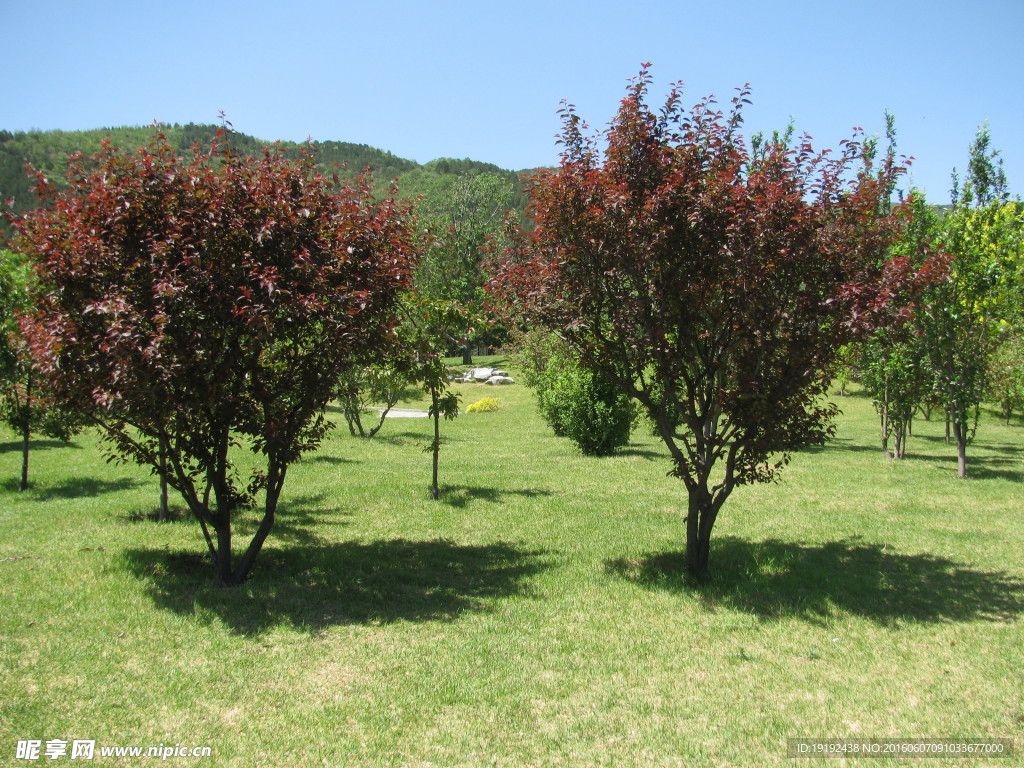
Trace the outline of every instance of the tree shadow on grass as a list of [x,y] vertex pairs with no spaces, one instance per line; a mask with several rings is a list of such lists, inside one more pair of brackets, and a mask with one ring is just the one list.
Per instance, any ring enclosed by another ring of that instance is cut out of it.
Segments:
[[440,501],[452,507],[459,508],[464,508],[472,501],[477,499],[492,503],[501,503],[506,495],[519,496],[527,498],[534,498],[553,495],[552,491],[540,489],[515,489],[509,490],[477,486],[457,485],[441,486]]
[[283,624],[313,632],[335,625],[391,623],[401,621],[453,621],[466,611],[485,611],[494,599],[530,595],[530,578],[551,566],[541,551],[525,551],[511,544],[461,545],[446,540],[414,541],[400,540],[350,542],[265,549],[258,558],[252,578],[239,588],[225,588],[215,585],[209,560],[193,553],[169,553],[164,550],[131,550],[125,553],[128,569],[144,583],[156,606],[176,613],[198,617],[216,617],[233,632],[251,636]]
[[724,608],[750,613],[764,620],[795,617],[818,623],[839,612],[856,615],[884,625],[907,621],[929,623],[981,620],[1010,621],[1024,613],[1024,580],[1004,572],[981,571],[947,558],[927,553],[908,555],[888,550],[884,545],[863,543],[856,538],[822,544],[806,544],[769,540],[754,543],[733,537],[722,537],[712,543],[709,579],[698,582],[685,573],[683,552],[656,553],[635,559],[619,559],[606,562],[607,571],[646,588],[695,596],[709,611]]
[[303,463],[325,463],[335,465],[361,463],[353,459],[319,454],[310,458],[304,458]]
[[[1007,443],[987,443],[982,446],[987,454],[973,453],[969,445],[967,452],[967,479],[1002,479],[1014,482],[1024,482],[1024,459],[1022,459],[1021,446]],[[913,443],[909,443],[907,455],[907,460],[915,459],[934,462],[937,468],[955,474],[957,470],[956,445],[948,446],[948,452],[941,454],[915,452]],[[913,439],[931,442],[937,445],[945,445],[942,437],[925,436]]]
[[[317,545],[329,540],[313,532],[333,527],[349,526],[352,513],[335,510],[318,509],[312,512],[309,507],[320,504],[326,497],[323,493],[312,496],[303,496],[281,502],[277,510],[272,536],[280,540],[307,545]],[[255,532],[255,524],[252,530],[247,532],[250,535]]]
[[[29,491],[35,500],[42,501],[53,501],[59,499],[69,499],[85,497],[96,497],[104,494],[118,492],[135,488],[146,482],[135,478],[122,478],[114,480],[105,480],[88,477],[67,479],[56,484],[36,486],[30,485]],[[154,497],[158,492],[158,488],[154,482]]]
[[[70,449],[81,450],[81,447],[75,443],[48,439],[40,439],[38,440],[30,440],[29,445],[30,452],[47,449],[69,448]],[[13,453],[21,453],[23,449],[23,442],[19,440],[15,442],[0,443],[0,454]]]
[[652,461],[665,460],[670,460],[669,454],[655,450],[636,447],[625,447],[617,450],[614,455],[626,457],[634,456]]
[[874,453],[882,455],[881,445],[868,445],[860,444],[848,438],[834,438],[821,445],[812,445],[803,447],[799,449],[798,453],[817,454],[829,451],[841,451]]

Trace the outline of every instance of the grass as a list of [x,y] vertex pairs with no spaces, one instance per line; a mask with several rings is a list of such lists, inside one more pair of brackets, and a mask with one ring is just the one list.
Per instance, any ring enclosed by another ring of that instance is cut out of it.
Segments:
[[[1024,428],[986,417],[969,454],[972,479],[955,480],[955,452],[943,443],[941,423],[917,422],[905,462],[882,458],[871,404],[862,396],[846,397],[835,443],[795,457],[779,484],[739,489],[727,503],[714,534],[709,582],[694,586],[681,573],[683,491],[656,440],[641,429],[620,456],[586,459],[541,424],[528,389],[501,387],[502,411],[465,415],[443,426],[440,502],[429,500],[429,419],[391,419],[372,441],[350,437],[342,424],[320,450],[290,470],[279,520],[249,582],[236,590],[214,587],[198,526],[186,517],[156,524],[157,483],[142,468],[106,464],[91,433],[67,447],[41,440],[33,457],[31,490],[4,481],[0,496],[0,765],[13,764],[17,739],[95,739],[98,745],[209,745],[214,756],[177,764],[232,766],[758,766],[786,764],[787,737],[1008,738],[1024,751],[1024,503]],[[0,436],[0,479],[16,478],[20,465],[13,435]],[[494,394],[492,386],[463,385],[463,404]],[[937,765],[986,765],[973,759],[936,761]]]

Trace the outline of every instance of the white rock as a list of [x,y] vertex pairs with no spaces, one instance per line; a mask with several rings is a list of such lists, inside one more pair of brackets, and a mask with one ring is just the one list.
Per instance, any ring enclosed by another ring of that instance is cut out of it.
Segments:
[[477,381],[486,381],[494,375],[494,369],[490,368],[474,368],[467,372],[466,376],[470,379]]
[[507,376],[499,376],[495,375],[487,379],[484,383],[488,385],[500,385],[513,384],[515,379]]

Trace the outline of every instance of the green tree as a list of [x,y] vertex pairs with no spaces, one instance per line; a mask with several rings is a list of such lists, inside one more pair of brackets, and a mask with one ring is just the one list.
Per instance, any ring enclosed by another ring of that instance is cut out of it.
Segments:
[[[874,330],[856,345],[857,368],[859,380],[871,397],[879,415],[882,450],[888,458],[898,459],[905,458],[907,440],[915,412],[930,397],[932,377],[926,348],[922,341],[918,320],[915,314],[921,291],[927,283],[944,278],[945,258],[931,256],[930,239],[934,234],[936,216],[920,194],[913,193],[907,205],[910,217],[899,239],[893,246],[890,257],[911,263],[921,279],[908,284],[903,292],[890,296],[888,311],[878,321]],[[891,450],[889,444],[891,438],[894,444]]]
[[[478,318],[484,315],[484,286],[488,277],[483,265],[488,239],[501,231],[508,211],[513,207],[516,190],[507,175],[484,173],[471,176],[462,176],[438,198],[423,201],[420,207],[421,222],[432,236],[417,272],[416,283],[419,291],[429,300],[453,302]],[[472,336],[458,336],[449,330],[448,335],[462,347],[463,364],[472,364]]]
[[1018,202],[1006,203],[993,202],[981,207],[958,206],[937,223],[935,244],[949,255],[948,277],[926,289],[918,319],[934,378],[934,386],[946,410],[956,447],[959,478],[967,477],[967,448],[976,432],[980,405],[987,391],[992,356],[998,347],[1013,311],[1012,297],[1019,279],[1024,251],[1024,205]]
[[1024,336],[1014,332],[1005,337],[991,358],[988,373],[989,395],[998,405],[1006,424],[1009,425],[1013,411],[1024,411]]
[[453,420],[459,415],[460,395],[450,390],[450,374],[444,363],[446,336],[453,331],[469,335],[478,323],[465,308],[453,302],[430,299],[414,291],[405,297],[403,305],[406,322],[400,332],[406,357],[405,367],[410,380],[418,382],[431,399],[428,414],[433,423],[433,438],[426,450],[432,454],[432,472],[431,497],[435,500],[440,499],[439,472],[439,456],[442,443],[440,426],[441,420]]
[[[386,358],[382,355],[377,361],[354,364],[343,372],[339,380],[338,398],[351,435],[367,438],[373,438],[382,427],[389,412],[396,405],[409,383],[407,367],[400,361]],[[380,407],[375,417],[377,422],[368,428],[363,423],[363,416],[371,412],[371,407]]]
[[20,328],[21,319],[31,310],[32,273],[24,259],[9,251],[0,250],[0,416],[22,439],[22,464],[19,489],[23,491],[29,487],[29,469],[32,434],[40,434],[64,441],[69,440],[81,427],[79,420],[66,410],[59,407],[43,388],[32,366],[31,359]]
[[988,124],[980,126],[974,140],[969,147],[969,154],[967,178],[963,188],[959,188],[959,174],[955,167],[952,173],[951,199],[954,206],[971,207],[982,207],[995,203],[1004,203],[1009,199],[1007,181],[999,151],[992,148]]
[[[866,340],[861,349],[860,362],[860,381],[868,392],[879,415],[882,449],[887,458],[902,459],[906,456],[907,441],[913,417],[928,391],[929,380],[922,348],[910,333],[897,334],[884,330],[878,331]],[[890,438],[894,444],[890,450]]]

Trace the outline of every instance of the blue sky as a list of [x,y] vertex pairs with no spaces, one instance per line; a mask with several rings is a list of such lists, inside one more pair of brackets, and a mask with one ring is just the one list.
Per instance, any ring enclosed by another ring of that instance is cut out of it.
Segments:
[[641,63],[650,60],[658,96],[672,81],[683,80],[688,105],[713,92],[727,101],[736,86],[751,83],[753,104],[746,112],[748,131],[782,129],[791,119],[821,147],[833,147],[857,125],[879,134],[885,108],[896,114],[900,152],[916,156],[911,177],[933,202],[947,202],[950,170],[966,164],[967,148],[979,125],[988,120],[994,144],[1002,152],[1012,192],[1024,192],[1024,0],[837,2],[830,0],[636,1],[367,1],[224,2],[209,0],[0,0],[0,69],[4,74],[0,129],[71,129],[164,122],[214,122],[222,109],[237,129],[267,140],[338,140],[369,144],[421,162],[442,156],[469,157],[516,169],[556,163],[559,102],[566,98],[594,128],[604,128]]

